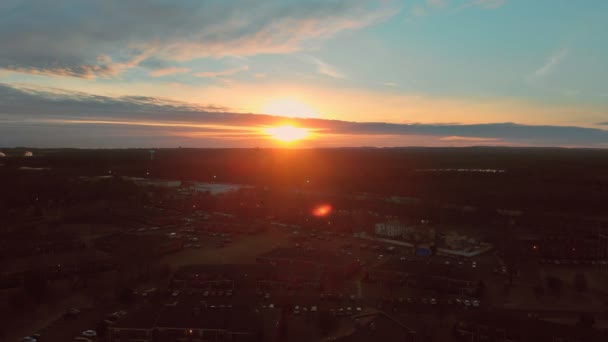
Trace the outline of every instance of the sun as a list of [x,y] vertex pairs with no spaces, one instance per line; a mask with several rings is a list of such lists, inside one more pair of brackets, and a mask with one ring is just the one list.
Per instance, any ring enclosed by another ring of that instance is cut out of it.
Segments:
[[312,118],[318,118],[318,113],[313,109],[309,106],[301,102],[291,98],[284,98],[269,103],[262,108],[262,113],[271,115],[287,117]]
[[266,128],[262,131],[270,136],[275,139],[284,142],[292,142],[306,138],[309,134],[309,130],[305,128],[290,126],[292,125],[282,125],[284,126],[270,127]]

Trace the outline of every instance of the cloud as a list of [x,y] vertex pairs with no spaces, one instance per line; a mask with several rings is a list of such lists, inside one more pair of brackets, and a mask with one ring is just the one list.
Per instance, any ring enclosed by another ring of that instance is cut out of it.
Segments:
[[245,65],[246,66],[242,66],[224,70],[217,71],[213,71],[201,72],[195,74],[196,77],[212,78],[230,76],[235,74],[249,70],[249,67]]
[[550,56],[547,60],[541,67],[534,71],[532,77],[543,77],[550,74],[554,68],[558,66],[561,62],[568,54],[569,50],[564,48],[559,50]]
[[452,136],[448,136],[440,138],[440,140],[445,141],[460,141],[479,142],[494,141],[498,141],[501,140],[497,138],[493,138],[485,137],[487,138],[477,137],[472,137]]
[[167,67],[165,68],[161,68],[153,70],[149,73],[149,75],[155,77],[159,77],[173,75],[178,74],[187,73],[191,70],[189,68],[179,67]]
[[311,61],[315,64],[319,73],[333,78],[345,78],[344,74],[337,70],[334,66],[330,65],[319,59],[314,57],[310,57]]
[[389,87],[399,87],[399,84],[392,82],[384,82],[383,85]]
[[4,2],[0,9],[0,69],[44,75],[88,78],[101,77],[113,77],[149,58],[170,61],[183,61],[206,57],[243,56],[267,53],[288,53],[305,49],[313,42],[329,38],[342,31],[356,29],[379,22],[397,13],[397,9],[384,5],[382,1],[347,0],[275,1],[262,2],[249,0],[218,1],[214,0],[189,0],[179,1],[157,0],[144,1],[134,0],[106,0],[102,1],[56,0],[51,7],[43,0],[25,0]]
[[110,97],[71,92],[55,89],[0,84],[0,146],[67,146],[78,147],[173,146],[187,142],[193,146],[237,146],[246,147],[258,143],[260,127],[288,123],[316,130],[320,142],[327,141],[335,143],[339,141],[345,146],[362,145],[375,141],[381,146],[417,143],[422,145],[469,144],[480,144],[530,146],[576,146],[597,147],[608,146],[608,130],[570,126],[543,126],[506,123],[466,124],[406,124],[371,122],[353,122],[336,120],[283,118],[269,115],[235,113],[229,108],[213,106],[197,106],[159,98],[134,96],[120,97]]

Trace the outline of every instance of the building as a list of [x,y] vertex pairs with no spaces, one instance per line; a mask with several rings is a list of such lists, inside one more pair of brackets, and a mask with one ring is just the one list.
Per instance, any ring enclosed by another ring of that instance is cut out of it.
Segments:
[[390,238],[402,238],[406,230],[406,226],[402,223],[394,220],[382,223],[375,223],[375,235]]

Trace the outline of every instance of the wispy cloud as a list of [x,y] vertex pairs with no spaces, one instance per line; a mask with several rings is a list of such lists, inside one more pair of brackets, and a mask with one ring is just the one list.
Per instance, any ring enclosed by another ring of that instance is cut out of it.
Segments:
[[[206,57],[245,56],[260,54],[283,54],[305,49],[312,42],[317,42],[333,36],[340,32],[372,25],[396,14],[399,10],[378,0],[290,1],[254,2],[247,0],[217,1],[213,0],[147,1],[106,0],[102,1],[56,0],[52,6],[40,6],[39,0],[24,0],[1,8],[0,33],[0,69],[45,75],[87,78],[116,76],[126,69],[138,65],[148,57],[168,61],[183,61]],[[112,57],[103,61],[98,59],[101,54]],[[78,12],[77,16],[65,8],[72,8]]]
[[310,59],[316,66],[319,73],[333,78],[345,78],[345,76],[342,72],[338,71],[335,67],[325,62],[318,58],[312,57],[310,57]]
[[534,71],[532,76],[537,77],[543,77],[550,74],[553,70],[553,69],[557,67],[568,54],[570,50],[563,48],[551,55],[541,67]]
[[217,71],[209,71],[196,73],[195,76],[200,77],[211,78],[224,77],[234,75],[238,73],[243,72],[249,70],[249,68],[246,64],[245,66],[236,67],[234,68]]
[[384,82],[383,85],[387,87],[397,87],[400,85],[394,82]]
[[173,75],[178,74],[187,73],[191,70],[189,68],[179,67],[168,67],[166,68],[161,68],[153,70],[149,73],[149,75],[155,77],[159,77]]
[[498,141],[502,139],[487,137],[483,137],[485,138],[479,137],[473,137],[453,136],[447,136],[439,139],[439,140],[446,141],[460,141],[477,142],[494,141]]

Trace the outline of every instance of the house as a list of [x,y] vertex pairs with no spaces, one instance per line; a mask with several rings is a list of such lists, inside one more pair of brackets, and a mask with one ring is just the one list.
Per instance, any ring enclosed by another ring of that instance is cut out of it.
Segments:
[[396,220],[392,220],[384,223],[375,223],[375,235],[379,236],[391,238],[401,238],[406,230],[406,226],[402,223]]

